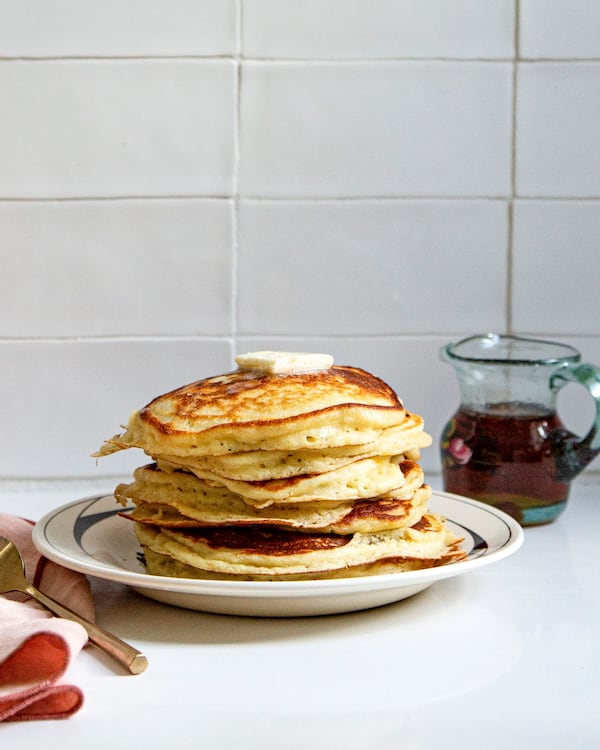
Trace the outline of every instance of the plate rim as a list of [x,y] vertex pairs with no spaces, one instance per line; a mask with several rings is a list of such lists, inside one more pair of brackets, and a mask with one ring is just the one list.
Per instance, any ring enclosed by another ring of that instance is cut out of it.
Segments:
[[[421,584],[425,586],[440,580],[464,574],[512,555],[523,545],[524,531],[517,521],[503,511],[471,498],[434,489],[431,498],[434,502],[438,499],[451,504],[466,505],[480,512],[485,512],[506,527],[507,539],[500,547],[487,553],[443,566],[412,571],[346,578],[291,581],[229,581],[175,578],[133,571],[98,561],[82,549],[82,556],[75,556],[71,551],[57,545],[56,537],[51,540],[49,526],[62,516],[67,518],[79,506],[83,511],[96,503],[109,499],[116,502],[110,493],[96,494],[65,503],[46,513],[34,526],[32,536],[34,544],[41,554],[58,564],[84,574],[127,585],[137,590],[167,591],[184,595],[222,597],[279,597],[328,596],[386,589],[398,589]],[[449,514],[445,513],[450,523],[466,528]],[[71,527],[66,530],[73,542],[77,544]],[[123,508],[116,508],[109,518],[121,512]],[[468,528],[469,533],[477,530]]]

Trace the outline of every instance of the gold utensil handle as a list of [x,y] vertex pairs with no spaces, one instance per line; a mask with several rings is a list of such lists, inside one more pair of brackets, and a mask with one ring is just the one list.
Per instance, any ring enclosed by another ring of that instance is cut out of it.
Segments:
[[87,632],[90,641],[117,660],[133,674],[144,672],[148,665],[147,658],[139,651],[113,634],[103,629],[47,596],[30,584],[25,591],[55,614],[66,619],[77,622],[84,627]]

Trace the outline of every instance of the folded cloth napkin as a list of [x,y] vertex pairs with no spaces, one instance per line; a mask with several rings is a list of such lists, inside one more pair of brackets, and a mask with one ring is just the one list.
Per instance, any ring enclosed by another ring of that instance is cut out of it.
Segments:
[[[73,659],[87,642],[87,633],[79,623],[52,616],[48,611],[28,596],[18,593],[0,595],[0,721],[67,718],[77,711],[83,703],[83,694],[78,687],[60,682]],[[64,568],[41,556],[33,544],[31,534],[33,523],[10,515],[0,513],[0,534],[13,542],[19,550],[24,560],[26,576],[31,583],[47,595],[90,620],[94,620],[94,606],[88,579],[83,575]]]

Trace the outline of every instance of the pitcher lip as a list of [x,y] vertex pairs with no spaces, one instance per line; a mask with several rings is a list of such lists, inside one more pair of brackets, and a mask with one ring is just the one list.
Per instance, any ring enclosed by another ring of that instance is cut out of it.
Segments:
[[[581,356],[577,349],[567,344],[549,340],[537,339],[509,334],[487,333],[467,337],[456,342],[451,342],[441,349],[449,360],[485,364],[493,364],[530,365],[534,364],[553,365],[579,361]],[[477,344],[480,348],[480,352],[468,352],[470,344],[474,349]],[[512,356],[509,350],[511,343],[514,347],[516,356]],[[457,351],[461,347],[467,349],[467,353],[462,354]],[[486,356],[485,347],[489,348],[489,356]],[[529,348],[529,356],[522,355]]]

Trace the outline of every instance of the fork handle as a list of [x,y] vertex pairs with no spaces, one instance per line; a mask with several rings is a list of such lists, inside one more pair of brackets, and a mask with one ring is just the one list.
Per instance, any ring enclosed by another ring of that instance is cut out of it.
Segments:
[[30,584],[24,591],[42,604],[49,610],[60,617],[79,623],[86,631],[91,642],[111,656],[128,669],[131,674],[138,674],[144,671],[148,665],[147,658],[139,651],[113,634],[84,618],[46,595]]

